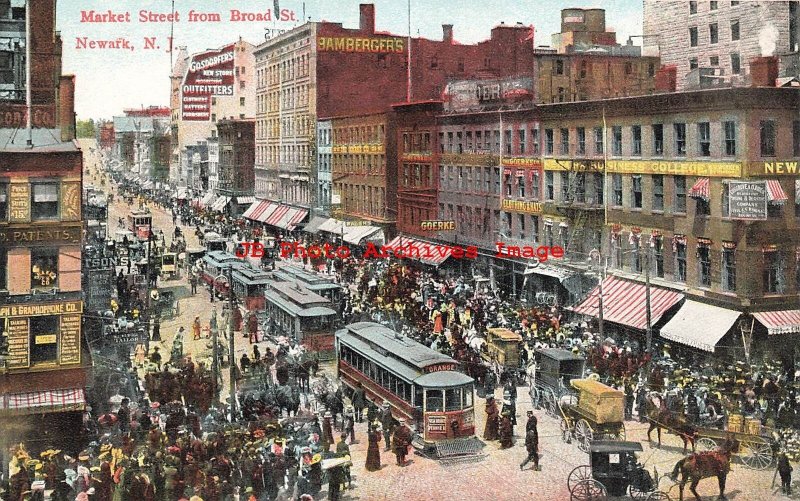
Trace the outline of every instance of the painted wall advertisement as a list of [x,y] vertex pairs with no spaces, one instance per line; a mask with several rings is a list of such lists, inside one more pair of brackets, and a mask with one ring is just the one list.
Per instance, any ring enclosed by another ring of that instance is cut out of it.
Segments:
[[729,217],[732,219],[751,220],[767,220],[767,205],[768,199],[765,181],[732,181],[728,183],[729,191],[728,204],[729,202]]
[[442,99],[445,103],[445,108],[452,111],[461,111],[478,108],[483,105],[494,104],[513,99],[533,99],[535,93],[532,78],[528,77],[485,80],[467,80],[453,81],[447,84],[442,95]]
[[221,49],[204,52],[193,56],[190,63],[182,85],[182,100],[181,107],[183,120],[192,121],[207,121],[211,119],[211,102],[213,96],[234,96],[234,45],[232,44]]
[[[0,307],[0,321],[4,321],[8,335],[9,355],[6,366],[10,369],[30,368],[31,359],[30,355],[31,343],[40,344],[51,344],[57,342],[59,347],[58,361],[60,365],[80,364],[80,342],[82,301],[67,301],[56,303],[8,305]],[[58,335],[48,334],[34,333],[30,332],[30,317],[37,316],[59,316],[59,326]]]

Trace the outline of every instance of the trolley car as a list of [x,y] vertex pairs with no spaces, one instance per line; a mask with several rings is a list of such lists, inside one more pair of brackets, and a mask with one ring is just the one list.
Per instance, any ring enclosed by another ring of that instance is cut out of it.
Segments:
[[234,269],[232,276],[234,284],[234,291],[238,297],[243,298],[243,303],[246,309],[250,311],[262,311],[265,307],[265,298],[264,293],[267,289],[267,285],[272,279],[270,274],[250,266],[242,266]]
[[151,233],[152,219],[152,214],[148,211],[135,210],[130,214],[128,216],[128,230],[132,232],[141,241],[147,241],[149,238]]
[[[214,283],[216,277],[227,272],[228,268],[232,266],[236,269],[240,266],[244,266],[240,259],[231,254],[221,251],[214,251],[207,254],[203,257],[204,267],[202,274],[202,280],[208,284]],[[219,280],[214,285],[217,291],[223,294],[227,294],[228,288],[227,281]]]
[[377,403],[388,402],[395,416],[403,417],[414,424],[426,447],[441,441],[470,437],[475,434],[474,407],[474,379],[458,371],[458,362],[378,323],[370,322],[359,322],[348,325],[336,333],[337,375],[344,384],[352,388],[360,384],[370,400]]

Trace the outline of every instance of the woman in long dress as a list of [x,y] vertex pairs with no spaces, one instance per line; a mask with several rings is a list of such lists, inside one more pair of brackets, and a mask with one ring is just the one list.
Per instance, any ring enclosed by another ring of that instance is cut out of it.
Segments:
[[368,434],[368,440],[369,442],[366,461],[366,469],[369,471],[377,471],[381,468],[379,443],[381,439],[381,433],[376,426],[371,424],[369,433]]

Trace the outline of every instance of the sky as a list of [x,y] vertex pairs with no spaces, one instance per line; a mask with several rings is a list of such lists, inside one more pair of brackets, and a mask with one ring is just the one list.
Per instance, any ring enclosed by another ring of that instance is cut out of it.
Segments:
[[[171,22],[140,22],[140,11],[167,14],[172,12],[172,0],[57,0],[57,22],[63,43],[63,73],[76,75],[76,111],[80,119],[98,119],[121,115],[123,109],[154,105],[169,106],[169,44]],[[411,0],[411,35],[441,41],[443,24],[454,24],[454,40],[466,44],[489,39],[491,28],[499,23],[534,25],[536,30],[536,45],[550,45],[550,34],[560,32],[560,9],[575,7],[597,7],[606,9],[606,29],[617,31],[617,41],[624,44],[628,37],[642,33],[642,0]],[[189,54],[220,47],[241,38],[257,45],[264,40],[267,29],[290,29],[301,24],[304,11],[306,20],[338,22],[347,28],[357,28],[359,24],[359,4],[368,0],[173,0],[180,19],[174,23],[173,47],[186,46]],[[401,0],[373,0],[376,12],[376,30],[405,35],[408,31],[408,2]],[[275,2],[295,20],[230,22],[231,10],[253,13],[263,13],[274,8]],[[83,13],[108,13],[109,9],[118,19],[120,14],[129,13],[130,22],[82,22]],[[78,47],[81,42],[127,39],[133,49],[121,49]],[[189,12],[219,14],[222,22],[189,22]],[[157,48],[145,49],[145,38],[154,38]]]

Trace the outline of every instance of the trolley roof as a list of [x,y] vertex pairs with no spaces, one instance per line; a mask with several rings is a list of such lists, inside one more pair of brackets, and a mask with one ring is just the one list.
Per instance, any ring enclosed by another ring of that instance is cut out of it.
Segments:
[[624,395],[620,391],[592,379],[575,379],[570,382],[574,388],[584,391],[596,396],[615,396]]
[[590,452],[610,453],[625,452],[640,452],[644,450],[640,442],[633,442],[609,440],[598,440],[590,442]]
[[548,358],[558,361],[571,361],[569,360],[581,361],[585,360],[584,357],[577,355],[570,351],[561,349],[549,348],[541,348],[536,350],[536,353],[542,354]]
[[455,371],[440,371],[430,373],[417,377],[414,381],[414,383],[427,388],[442,388],[460,386],[473,383],[474,380],[470,377],[463,373]]

